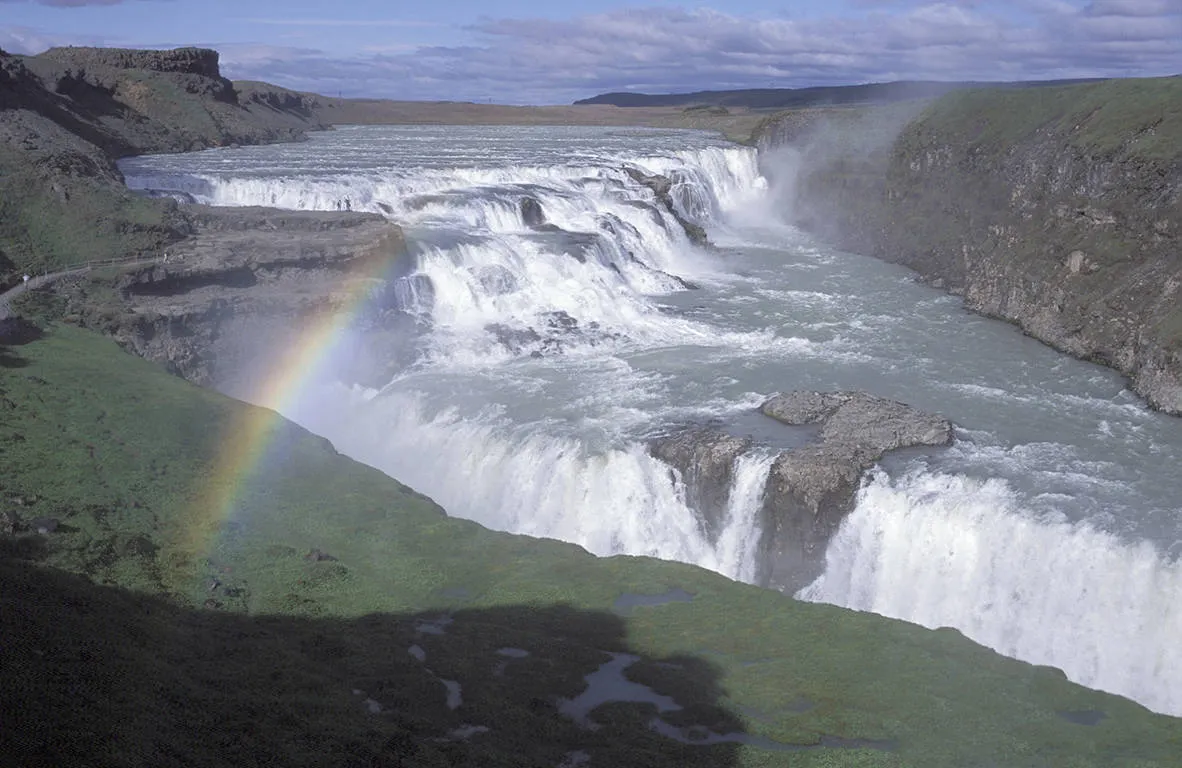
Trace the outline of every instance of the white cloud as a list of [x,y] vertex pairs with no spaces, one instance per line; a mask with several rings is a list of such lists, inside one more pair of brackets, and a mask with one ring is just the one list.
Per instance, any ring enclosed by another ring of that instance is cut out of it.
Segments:
[[416,46],[402,42],[344,57],[312,49],[276,45],[220,46],[224,68],[230,77],[267,80],[298,89],[381,97],[541,103],[561,103],[607,91],[630,90],[665,92],[768,86],[785,87],[907,79],[983,80],[1175,74],[1182,71],[1182,0],[1010,0],[1004,3],[920,2],[868,3],[862,16],[748,18],[710,9],[634,8],[567,19],[485,19],[466,28],[472,44],[460,46]]
[[387,27],[410,28],[436,28],[444,25],[433,22],[415,20],[393,19],[368,19],[364,20],[350,19],[314,19],[296,18],[286,19],[264,18],[244,18],[232,20],[237,23],[248,23],[277,26],[343,27]]
[[67,45],[100,45],[105,42],[104,38],[93,36],[60,35],[24,26],[12,25],[0,25],[0,49],[17,54],[35,54],[51,47]]

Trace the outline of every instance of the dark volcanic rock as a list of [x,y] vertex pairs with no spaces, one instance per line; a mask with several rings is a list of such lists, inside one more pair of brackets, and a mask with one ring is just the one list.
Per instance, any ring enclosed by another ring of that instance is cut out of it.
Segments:
[[788,425],[820,424],[819,442],[782,453],[773,464],[765,494],[759,580],[763,585],[794,592],[820,574],[826,545],[844,517],[852,509],[862,475],[888,451],[906,447],[947,445],[952,439],[952,424],[944,418],[920,412],[902,403],[859,392],[818,393],[814,392],[794,392],[775,396],[761,405],[761,412]]
[[651,454],[674,467],[680,472],[687,491],[687,501],[698,514],[712,540],[716,537],[725,523],[729,493],[736,459],[751,448],[753,443],[750,439],[736,437],[708,428],[691,428],[672,435],[656,438],[648,444]]
[[673,183],[668,177],[659,174],[649,175],[634,167],[625,167],[624,171],[636,182],[651,189],[660,203],[675,219],[681,226],[691,241],[698,245],[708,245],[708,239],[704,228],[688,220],[677,210],[671,195]]
[[219,55],[216,50],[191,47],[168,50],[154,50],[78,47],[59,47],[46,50],[41,57],[82,68],[100,66],[118,69],[132,69],[198,75],[210,78],[220,78]]
[[915,445],[946,445],[952,440],[952,424],[944,418],[920,412],[905,404],[860,392],[846,392],[826,393],[798,391],[773,396],[759,408],[762,413],[788,425],[822,424],[820,439],[823,444],[848,445],[873,454],[874,461],[887,451]]
[[532,197],[525,197],[520,202],[520,214],[525,225],[531,228],[537,228],[546,224],[547,222],[543,208],[537,199]]
[[[781,452],[771,464],[760,515],[761,528],[756,578],[759,584],[792,593],[819,576],[828,540],[854,505],[863,474],[887,452],[905,447],[947,445],[952,439],[952,424],[943,418],[915,410],[904,404],[859,392],[793,392],[772,397],[761,406],[761,412],[791,426],[819,425],[815,441]],[[686,487],[687,502],[698,516],[709,538],[714,542],[725,525],[736,460],[756,446],[751,438],[732,436],[714,428],[696,427],[651,440],[648,448],[653,455],[677,469]]]

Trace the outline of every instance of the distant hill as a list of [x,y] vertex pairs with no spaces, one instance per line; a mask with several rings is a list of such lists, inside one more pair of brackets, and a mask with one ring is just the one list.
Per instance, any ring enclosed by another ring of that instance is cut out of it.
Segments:
[[794,89],[779,88],[704,91],[676,94],[651,94],[624,92],[608,93],[573,102],[577,105],[612,105],[620,107],[694,106],[707,105],[756,109],[778,109],[843,105],[881,104],[920,98],[933,98],[955,90],[976,87],[1021,88],[1091,82],[1095,79],[1008,82],[942,81],[903,81],[841,86],[820,86]]

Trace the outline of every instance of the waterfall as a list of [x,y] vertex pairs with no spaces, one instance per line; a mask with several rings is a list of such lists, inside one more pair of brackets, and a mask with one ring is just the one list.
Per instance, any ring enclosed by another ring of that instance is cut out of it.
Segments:
[[624,172],[625,165],[665,175],[674,182],[671,194],[681,215],[701,225],[717,224],[765,188],[752,148],[708,147],[665,154],[605,160],[599,164],[521,165],[487,168],[394,168],[335,173],[241,174],[235,171],[165,173],[124,162],[130,187],[187,194],[200,203],[222,206],[271,206],[292,209],[365,211],[388,216],[406,229],[415,267],[394,289],[402,307],[424,315],[433,329],[428,351],[433,361],[481,366],[513,357],[574,350],[620,339],[669,342],[702,333],[702,327],[661,313],[653,299],[682,289],[712,269],[707,258],[691,245],[672,211],[664,209],[651,190]]
[[[966,315],[957,301],[919,285],[896,267],[829,249],[777,220],[777,192],[761,174],[755,151],[703,133],[599,128],[401,126],[339,129],[299,144],[127,159],[120,164],[132,188],[216,205],[362,211],[384,215],[406,230],[410,264],[361,308],[373,327],[401,313],[384,331],[410,339],[387,386],[373,390],[317,380],[289,399],[284,414],[331,440],[338,449],[430,495],[450,512],[501,530],[574,542],[599,555],[645,555],[694,563],[746,582],[755,579],[763,498],[779,427],[754,410],[775,389],[864,389],[945,414],[972,436],[925,462],[901,457],[868,478],[854,508],[828,544],[823,574],[797,596],[933,626],[951,626],[1004,654],[1060,668],[1079,683],[1127,695],[1161,712],[1182,713],[1182,567],[1170,554],[1182,538],[1182,477],[1175,471],[1182,444],[1176,422],[1144,410],[1112,372],[1072,360],[1017,336],[1011,327]],[[681,427],[736,429],[759,445],[736,458],[727,489],[711,489],[709,522],[678,471],[650,455],[650,440]],[[706,229],[711,248],[690,241],[681,220]],[[360,321],[344,340],[366,349]]]
[[1134,698],[1161,712],[1182,714],[1182,563],[1165,560],[1149,542],[1129,544],[1086,523],[1072,523],[1023,510],[1018,496],[1002,480],[975,480],[959,475],[914,471],[895,480],[878,470],[862,490],[857,505],[828,546],[824,575],[798,594],[799,598],[878,613],[931,627],[950,626],[1005,655],[1062,669],[1075,682]]
[[308,399],[308,408],[288,414],[308,428],[331,439],[338,449],[430,495],[453,515],[471,519],[495,529],[577,543],[596,555],[643,555],[698,564],[738,580],[753,581],[763,492],[774,455],[757,451],[737,457],[725,522],[716,542],[709,541],[698,513],[686,503],[686,489],[669,466],[649,454],[644,443],[632,441],[595,450],[587,440],[553,433],[536,424],[515,426],[491,413],[463,418],[452,408],[431,414],[421,396],[347,389],[337,386]]

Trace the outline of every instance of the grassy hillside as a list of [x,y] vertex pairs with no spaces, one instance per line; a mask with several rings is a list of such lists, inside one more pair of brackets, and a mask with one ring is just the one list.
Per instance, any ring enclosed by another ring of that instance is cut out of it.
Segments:
[[[689,566],[640,558],[598,559],[571,545],[498,533],[444,515],[433,503],[370,468],[336,454],[329,444],[268,412],[193,386],[119,350],[108,340],[62,324],[20,334],[10,320],[0,355],[0,498],[11,533],[0,537],[0,633],[6,640],[0,675],[0,765],[480,765],[558,765],[573,752],[590,754],[594,765],[673,766],[1177,765],[1182,749],[1182,722],[1068,683],[1059,672],[1005,659],[948,630],[935,632],[866,614],[802,603]],[[740,734],[759,743],[681,744],[648,727],[659,711],[652,704],[608,703],[587,714],[599,729],[582,728],[562,710],[586,688],[584,678],[621,651],[639,657],[626,674],[681,707],[660,713],[664,725],[689,735]],[[628,594],[677,597],[680,601],[629,609],[618,601]],[[443,680],[459,683],[456,707]]]
[[1123,79],[1033,91],[978,89],[956,92],[936,101],[911,130],[912,134],[939,134],[945,142],[955,143],[997,156],[1040,136],[1061,137],[1067,144],[1098,158],[1109,158],[1118,153],[1123,157],[1176,162],[1182,154],[1182,77],[1165,78]]

